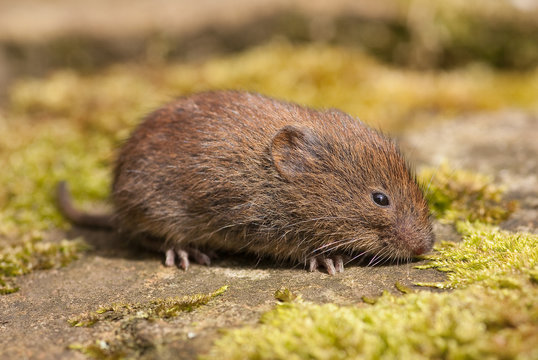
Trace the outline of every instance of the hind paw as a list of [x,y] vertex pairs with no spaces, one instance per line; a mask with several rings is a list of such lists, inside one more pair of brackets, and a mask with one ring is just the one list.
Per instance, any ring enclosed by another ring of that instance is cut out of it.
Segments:
[[339,255],[335,255],[327,257],[323,256],[318,256],[312,257],[307,260],[310,273],[321,267],[325,268],[330,276],[344,271],[344,260],[343,256]]
[[197,249],[193,248],[174,248],[166,250],[165,255],[165,266],[172,266],[176,265],[185,270],[189,269],[190,263],[189,258],[191,258],[197,263],[203,265],[209,266],[211,262],[210,257]]

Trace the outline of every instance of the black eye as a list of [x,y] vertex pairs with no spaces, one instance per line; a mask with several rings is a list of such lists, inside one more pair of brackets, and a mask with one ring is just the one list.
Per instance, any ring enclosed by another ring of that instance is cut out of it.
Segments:
[[375,203],[380,206],[385,207],[389,205],[390,204],[388,196],[382,193],[378,192],[374,192],[373,194],[372,192],[372,198]]

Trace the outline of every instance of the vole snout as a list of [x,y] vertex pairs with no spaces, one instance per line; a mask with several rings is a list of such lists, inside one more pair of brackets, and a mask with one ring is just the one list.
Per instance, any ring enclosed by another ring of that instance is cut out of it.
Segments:
[[398,222],[394,227],[393,231],[394,233],[394,237],[398,246],[402,249],[402,252],[407,252],[409,257],[417,256],[429,252],[432,248],[434,240],[434,236],[429,225],[423,228],[421,228],[423,224],[419,224],[413,219],[408,219]]

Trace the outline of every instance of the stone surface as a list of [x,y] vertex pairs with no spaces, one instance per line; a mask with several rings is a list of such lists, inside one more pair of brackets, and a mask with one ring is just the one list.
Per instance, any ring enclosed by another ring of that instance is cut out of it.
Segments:
[[0,346],[4,355],[10,358],[35,357],[49,358],[72,357],[74,352],[66,349],[67,345],[77,342],[88,343],[94,336],[98,338],[109,325],[99,324],[91,328],[73,328],[67,323],[68,319],[85,312],[96,310],[99,306],[120,302],[143,302],[158,298],[211,292],[224,285],[229,285],[229,290],[209,304],[191,313],[186,313],[168,322],[156,326],[161,332],[174,333],[178,340],[172,345],[188,349],[192,356],[200,351],[208,349],[219,328],[227,328],[256,322],[262,312],[269,310],[275,303],[274,292],[283,286],[301,294],[305,300],[324,303],[331,302],[342,304],[360,303],[362,296],[376,297],[384,290],[398,292],[393,284],[397,281],[409,286],[416,281],[439,281],[444,277],[435,271],[420,271],[412,268],[415,264],[374,266],[349,265],[344,273],[334,277],[322,272],[308,272],[301,266],[278,265],[266,260],[261,261],[244,255],[223,254],[209,268],[194,264],[187,272],[174,268],[165,268],[159,256],[134,249],[109,247],[115,240],[113,235],[101,232],[77,232],[70,235],[83,235],[95,248],[83,258],[62,269],[33,273],[20,279],[21,291],[0,298]]

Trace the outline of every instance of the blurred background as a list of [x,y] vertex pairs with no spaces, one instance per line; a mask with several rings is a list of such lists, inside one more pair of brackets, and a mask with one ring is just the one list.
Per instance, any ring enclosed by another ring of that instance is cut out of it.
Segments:
[[446,69],[478,63],[497,68],[524,70],[532,68],[538,63],[538,0],[479,0],[475,1],[455,0],[436,1],[420,0],[378,0],[372,1],[326,0],[200,0],[196,1],[178,0],[0,0],[0,83],[5,92],[7,83],[17,77],[29,75],[41,76],[54,69],[67,67],[86,72],[95,72],[110,64],[126,62],[157,64],[181,60],[201,61],[215,55],[235,53],[277,39],[285,39],[293,44],[318,43],[338,45],[356,48],[387,64],[418,69]]

